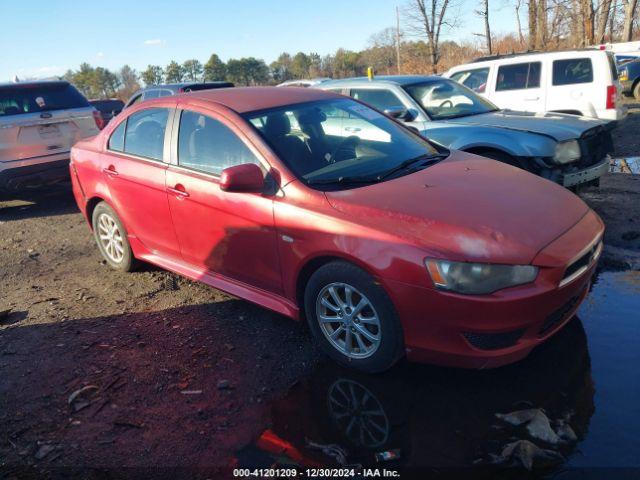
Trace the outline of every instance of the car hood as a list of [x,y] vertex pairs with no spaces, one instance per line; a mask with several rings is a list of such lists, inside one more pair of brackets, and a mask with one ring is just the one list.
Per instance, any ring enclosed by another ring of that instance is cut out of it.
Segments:
[[536,113],[504,110],[474,115],[442,121],[446,123],[460,125],[471,125],[497,127],[502,128],[545,135],[558,141],[562,141],[579,138],[584,132],[592,128],[606,125],[604,121],[587,117],[556,113]]
[[420,171],[385,182],[348,190],[326,192],[326,196],[332,207],[344,214],[346,219],[367,227],[394,234],[403,241],[423,248],[430,254],[460,261],[485,261],[494,263],[529,264],[540,250],[574,226],[589,211],[589,207],[575,195],[562,187],[517,168],[471,154],[454,151],[448,159]]

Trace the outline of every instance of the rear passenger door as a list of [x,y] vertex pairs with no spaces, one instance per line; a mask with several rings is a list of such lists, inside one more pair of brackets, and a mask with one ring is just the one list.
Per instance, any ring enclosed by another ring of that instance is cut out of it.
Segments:
[[130,115],[119,124],[110,136],[102,163],[104,180],[108,187],[112,205],[124,223],[132,243],[139,241],[150,254],[180,258],[179,247],[174,231],[168,204],[165,179],[168,157],[165,146],[166,132],[173,109],[155,107],[140,110]]
[[545,104],[544,91],[542,87],[542,65],[540,61],[532,62],[508,64],[503,64],[498,66],[491,100],[501,108],[509,109],[518,111],[535,112],[540,112],[545,111]]

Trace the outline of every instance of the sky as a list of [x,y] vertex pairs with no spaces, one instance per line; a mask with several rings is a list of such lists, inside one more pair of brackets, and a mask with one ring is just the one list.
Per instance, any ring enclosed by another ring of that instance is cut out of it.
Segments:
[[[12,80],[16,75],[20,78],[43,78],[62,74],[68,69],[76,69],[83,62],[116,70],[126,63],[141,72],[149,63],[164,66],[172,60],[181,62],[193,57],[205,63],[211,53],[216,53],[224,60],[252,56],[271,62],[283,51],[328,54],[339,48],[358,50],[366,47],[371,35],[387,27],[395,26],[395,6],[405,6],[408,0],[166,0],[75,0],[0,0],[0,17],[4,18],[0,32],[0,81]],[[454,40],[473,39],[472,32],[483,32],[482,21],[473,12],[479,0],[458,0],[462,24],[444,38]],[[515,14],[508,0],[493,0],[490,12],[494,33],[503,33],[515,30]]]

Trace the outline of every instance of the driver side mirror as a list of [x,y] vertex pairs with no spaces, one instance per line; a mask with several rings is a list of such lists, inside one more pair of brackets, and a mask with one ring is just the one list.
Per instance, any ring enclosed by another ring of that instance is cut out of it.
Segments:
[[226,168],[222,172],[220,179],[220,187],[223,191],[236,192],[260,192],[263,190],[265,181],[263,173],[259,166],[255,164],[247,163]]
[[396,107],[391,107],[384,110],[384,113],[388,116],[395,119],[402,120],[406,122],[411,122],[414,118],[413,114],[409,110],[402,106],[398,106]]

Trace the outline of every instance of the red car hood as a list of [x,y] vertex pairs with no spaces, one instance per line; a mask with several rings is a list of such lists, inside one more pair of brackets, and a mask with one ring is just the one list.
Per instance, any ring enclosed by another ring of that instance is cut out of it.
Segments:
[[418,172],[389,181],[360,188],[326,193],[329,204],[353,221],[364,226],[393,233],[403,240],[429,250],[431,254],[462,261],[489,261],[493,263],[529,264],[538,252],[573,226],[589,211],[589,207],[575,195],[560,186],[517,168],[470,154],[453,152],[448,159]]

